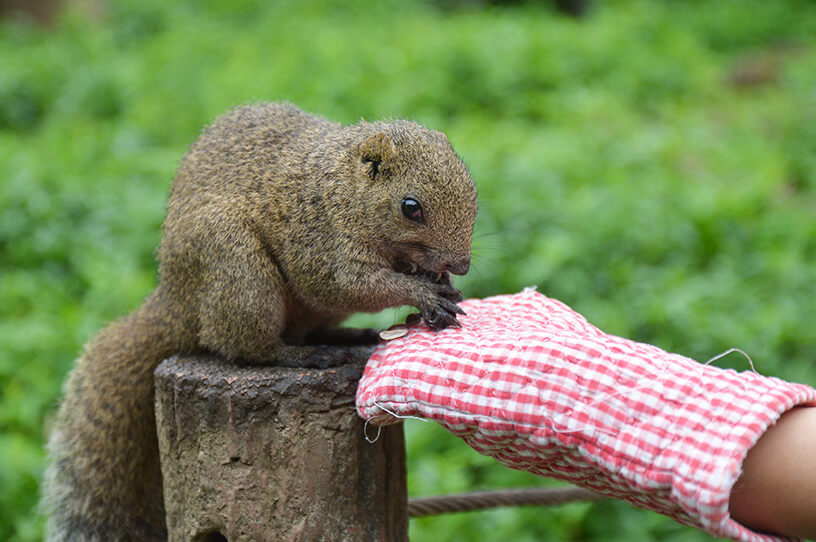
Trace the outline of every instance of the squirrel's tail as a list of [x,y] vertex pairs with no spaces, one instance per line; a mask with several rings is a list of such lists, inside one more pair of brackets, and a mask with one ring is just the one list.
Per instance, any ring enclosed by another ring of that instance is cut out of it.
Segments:
[[184,339],[178,328],[181,323],[170,321],[160,309],[159,292],[154,292],[136,312],[111,324],[90,341],[67,381],[61,406],[49,440],[50,463],[45,474],[42,505],[47,516],[46,541],[150,541],[167,540],[154,412],[153,371],[162,360],[185,349]]

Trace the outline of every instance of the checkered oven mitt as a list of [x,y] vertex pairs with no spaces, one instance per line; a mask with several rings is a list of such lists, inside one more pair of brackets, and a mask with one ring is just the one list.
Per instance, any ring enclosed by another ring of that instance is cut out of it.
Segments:
[[357,392],[357,410],[364,419],[379,425],[397,422],[396,416],[416,416],[437,421],[482,454],[493,456],[505,466],[567,481],[672,517],[679,522],[706,530],[713,535],[748,541],[781,540],[754,532],[729,518],[729,497],[747,451],[782,413],[796,405],[816,402],[816,390],[754,373],[719,369],[652,346],[605,334],[564,304],[529,289],[518,294],[463,301],[462,327],[433,332],[421,323],[410,328],[406,336],[381,344],[369,361]]

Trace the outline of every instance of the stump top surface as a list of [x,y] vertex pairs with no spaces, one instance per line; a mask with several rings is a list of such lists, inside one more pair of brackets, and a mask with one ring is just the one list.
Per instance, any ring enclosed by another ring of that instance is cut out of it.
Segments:
[[300,395],[326,392],[353,397],[366,360],[363,356],[350,362],[327,369],[297,368],[240,364],[211,355],[176,355],[162,362],[154,373],[157,385],[173,383],[177,386],[198,388],[203,393],[233,393],[237,390],[262,394],[271,393],[283,395]]

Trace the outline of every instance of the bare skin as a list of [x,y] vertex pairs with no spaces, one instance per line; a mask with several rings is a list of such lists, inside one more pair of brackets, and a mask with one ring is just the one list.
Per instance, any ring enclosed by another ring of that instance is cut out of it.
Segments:
[[764,532],[816,540],[816,446],[816,407],[802,407],[792,409],[783,414],[775,425],[769,428],[749,452],[743,464],[743,473],[733,488],[730,500],[730,511],[733,519],[754,530]]

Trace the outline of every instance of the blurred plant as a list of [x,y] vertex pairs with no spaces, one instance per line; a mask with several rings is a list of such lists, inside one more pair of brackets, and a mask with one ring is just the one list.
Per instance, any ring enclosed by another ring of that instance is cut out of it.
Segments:
[[[534,3],[446,8],[435,2],[175,2],[116,0],[99,20],[69,11],[48,29],[7,20],[0,27],[0,382],[0,540],[30,541],[41,537],[41,522],[34,512],[43,461],[43,422],[54,409],[62,380],[89,334],[138,305],[155,281],[154,249],[158,242],[166,192],[181,154],[206,122],[233,105],[258,100],[287,100],[336,120],[350,123],[360,118],[409,117],[446,132],[473,171],[481,196],[473,272],[460,283],[469,297],[513,292],[530,285],[571,305],[603,329],[705,360],[734,345],[748,351],[761,372],[815,385],[816,330],[812,327],[816,289],[816,93],[816,5],[810,2],[611,1],[597,4],[577,21]],[[702,534],[616,502],[547,510],[513,509],[413,521],[413,540],[610,540],[705,539]],[[497,466],[430,424],[409,424],[410,491],[420,495],[491,487],[550,483]],[[358,325],[388,325],[403,312],[353,318]],[[747,369],[745,361],[734,355],[717,364]]]

